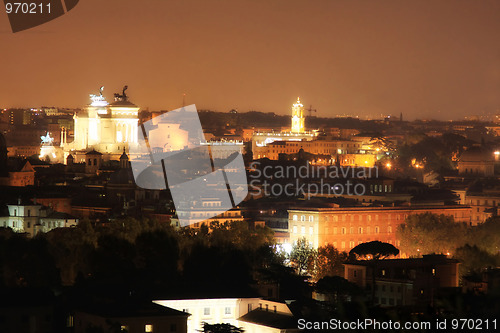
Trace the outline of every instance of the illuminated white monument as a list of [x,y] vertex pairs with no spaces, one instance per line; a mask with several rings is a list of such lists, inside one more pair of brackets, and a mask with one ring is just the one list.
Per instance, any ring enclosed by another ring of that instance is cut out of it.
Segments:
[[140,108],[129,101],[126,93],[127,87],[126,85],[121,94],[114,94],[115,100],[113,103],[109,104],[102,94],[103,88],[101,86],[99,95],[90,94],[91,104],[84,110],[76,113],[74,117],[74,141],[65,147],[65,151],[83,150],[94,149],[104,154],[121,154],[124,148],[128,150],[129,146],[137,143],[138,113]]
[[54,138],[51,137],[49,132],[47,132],[45,136],[40,137],[41,141],[41,145],[39,158],[42,160],[46,160],[47,159],[51,162],[55,163],[57,162],[61,162],[63,159],[63,154],[61,148],[53,146]]

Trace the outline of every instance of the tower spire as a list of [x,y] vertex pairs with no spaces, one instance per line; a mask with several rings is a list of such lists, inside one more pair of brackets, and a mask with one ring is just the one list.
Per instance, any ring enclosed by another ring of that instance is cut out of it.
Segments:
[[292,109],[291,130],[292,133],[303,133],[305,130],[305,126],[304,109],[303,105],[300,100],[300,97],[297,97],[297,102],[293,104]]

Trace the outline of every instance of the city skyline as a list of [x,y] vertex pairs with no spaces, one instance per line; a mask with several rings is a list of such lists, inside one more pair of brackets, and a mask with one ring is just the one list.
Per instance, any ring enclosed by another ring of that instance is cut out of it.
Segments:
[[499,111],[500,65],[498,58],[500,47],[496,42],[499,23],[500,4],[495,2],[474,3],[462,1],[414,2],[403,5],[397,1],[362,2],[318,1],[312,4],[301,1],[246,1],[230,2],[226,1],[169,3],[158,1],[139,4],[131,0],[99,2],[93,0],[82,2],[66,15],[41,26],[14,34],[10,32],[6,15],[0,20],[1,40],[5,50],[2,57],[9,66],[2,71],[7,79],[0,82],[0,107],[37,107],[48,105],[78,108],[88,104],[88,94],[94,93],[100,85],[105,85],[108,98],[125,84],[130,86],[130,97],[137,105],[152,110],[170,110],[182,106],[184,92],[186,104],[196,104],[198,108],[226,112],[234,108],[243,111],[255,110],[283,115],[288,114],[288,106],[300,96],[306,107],[313,106],[319,118],[347,114],[361,117],[404,113],[405,120],[432,118],[440,120],[461,119],[468,115],[494,114]]

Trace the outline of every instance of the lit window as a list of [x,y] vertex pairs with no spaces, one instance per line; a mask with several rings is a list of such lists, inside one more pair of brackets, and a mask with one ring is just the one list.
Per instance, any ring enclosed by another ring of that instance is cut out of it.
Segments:
[[293,219],[292,217],[293,221],[297,221],[298,220],[298,216],[297,215],[293,215]]
[[145,331],[146,333],[153,332],[153,325],[151,324],[146,324],[145,327]]
[[315,228],[311,227],[309,229],[309,234],[312,235],[313,235],[314,229]]
[[210,314],[210,308],[204,308],[204,314],[205,316],[209,316]]
[[305,215],[301,215],[301,221],[305,221]]
[[225,307],[225,313],[226,315],[230,315],[231,313],[231,308],[229,307]]
[[296,234],[297,232],[297,226],[293,226],[293,233]]
[[301,233],[303,234],[307,233],[306,232],[305,226],[302,226],[301,229]]
[[313,222],[313,217],[311,214],[309,217],[309,222]]

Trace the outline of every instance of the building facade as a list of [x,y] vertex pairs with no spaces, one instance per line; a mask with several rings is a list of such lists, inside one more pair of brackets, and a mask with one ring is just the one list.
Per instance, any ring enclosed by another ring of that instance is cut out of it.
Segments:
[[360,243],[368,242],[377,240],[399,246],[399,242],[396,237],[396,228],[410,215],[424,213],[442,214],[454,217],[455,221],[470,223],[471,210],[469,206],[451,205],[453,206],[414,206],[392,207],[345,207],[292,209],[288,210],[288,222],[291,245],[303,237],[315,248],[330,244],[342,251],[349,251]]
[[[104,154],[109,155],[111,159],[117,159],[121,155],[124,148],[128,149],[129,145],[136,145],[138,141],[138,135],[139,107],[130,102],[126,93],[127,85],[123,90],[122,94],[115,94],[115,99],[113,103],[108,103],[102,94],[102,87],[99,95],[90,95],[92,102],[83,110],[78,110],[74,116],[74,141],[70,143],[62,142],[66,156],[71,153],[77,157],[79,157],[78,151],[86,151],[93,149]],[[78,158],[76,162],[81,162]]]
[[436,294],[440,288],[455,288],[459,286],[458,261],[442,255],[425,255],[421,258],[401,259],[384,259],[373,262],[366,260],[353,261],[345,263],[344,278],[349,281],[356,284],[371,293],[374,287],[374,303],[383,307],[398,306],[427,306],[432,303]]

